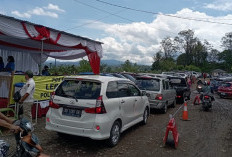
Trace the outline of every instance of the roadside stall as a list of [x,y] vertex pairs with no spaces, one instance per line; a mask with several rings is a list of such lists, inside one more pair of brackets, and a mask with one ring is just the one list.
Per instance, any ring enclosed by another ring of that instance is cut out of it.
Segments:
[[[81,58],[87,56],[94,74],[99,74],[100,70],[100,59],[102,56],[102,47],[101,42],[96,41],[86,38],[61,31],[56,30],[52,28],[47,27],[40,25],[34,24],[30,22],[24,21],[0,14],[0,55],[3,59],[4,63],[6,63],[7,56],[13,56],[15,60],[15,72],[11,74],[7,72],[0,72],[0,108],[5,108],[14,103],[12,96],[16,90],[21,89],[16,84],[25,82],[24,75],[24,71],[31,70],[34,74],[33,80],[34,78],[36,85],[34,97],[36,101],[42,101],[50,99],[50,94],[55,88],[63,79],[63,76],[41,76],[41,67],[42,63],[46,61],[49,57],[57,59],[67,60],[71,60]],[[49,103],[41,102],[40,106],[46,107]]]

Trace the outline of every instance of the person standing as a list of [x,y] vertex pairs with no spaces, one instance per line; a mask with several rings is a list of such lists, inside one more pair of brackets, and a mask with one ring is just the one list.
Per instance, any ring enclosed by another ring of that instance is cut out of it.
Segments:
[[4,70],[5,71],[6,71],[13,74],[15,70],[15,61],[13,56],[8,56],[7,62],[8,60],[8,62]]
[[33,79],[33,75],[32,71],[29,70],[25,72],[25,78],[27,82],[26,83],[22,88],[20,92],[21,96],[22,96],[20,100],[19,99],[19,104],[21,104],[23,108],[24,114],[23,112],[23,117],[25,117],[26,118],[32,122],[32,118],[31,109],[34,102],[34,98],[33,97],[35,89],[35,83]]
[[0,57],[0,72],[4,70],[4,63],[2,57]]
[[48,70],[49,69],[47,65],[45,65],[43,70],[42,71],[42,75],[45,76],[50,76],[50,74]]
[[207,74],[205,73],[203,74],[204,82],[207,76]]

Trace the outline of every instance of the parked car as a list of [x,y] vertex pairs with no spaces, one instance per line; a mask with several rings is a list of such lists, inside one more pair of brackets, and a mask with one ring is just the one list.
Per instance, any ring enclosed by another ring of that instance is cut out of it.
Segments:
[[136,78],[136,84],[141,90],[146,91],[148,98],[149,98],[150,108],[163,110],[161,111],[164,113],[168,112],[167,111],[167,107],[170,106],[175,107],[176,103],[176,91],[172,88],[169,86],[169,82],[167,79],[163,78],[158,78],[146,76],[141,76]]
[[118,73],[109,73],[115,77],[120,78],[126,78],[126,77]]
[[190,99],[190,97],[191,93],[190,88],[187,83],[186,79],[181,77],[168,77],[168,78],[170,82],[170,86],[174,88],[176,91],[176,99],[178,103],[183,103],[185,99],[191,100]]
[[218,88],[218,93],[221,98],[231,98],[232,96],[232,82],[227,82],[225,83],[224,83],[220,86]]
[[49,110],[46,116],[46,129],[62,133],[86,137],[97,140],[101,140],[108,139],[109,146],[114,146],[118,143],[121,133],[130,127],[140,122],[146,124],[150,112],[150,107],[148,99],[145,92],[140,91],[134,83],[126,79],[112,77],[88,75],[90,76],[72,76],[66,77],[62,83],[55,90],[51,97]]
[[128,79],[134,82],[135,84],[136,80],[132,75],[131,75],[127,73],[119,73]]

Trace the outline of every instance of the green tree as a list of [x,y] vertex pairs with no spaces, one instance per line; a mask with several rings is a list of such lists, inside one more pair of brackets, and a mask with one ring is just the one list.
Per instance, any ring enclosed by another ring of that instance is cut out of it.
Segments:
[[224,65],[226,69],[228,72],[231,71],[232,61],[232,50],[224,50],[223,52],[218,55],[219,59]]
[[167,37],[163,39],[160,44],[161,44],[161,52],[165,53],[164,54],[164,58],[166,59],[171,58],[175,55],[178,50],[178,45],[176,40],[169,37]]
[[138,71],[138,67],[136,63],[132,64],[134,63],[132,63],[128,60],[126,60],[124,64],[121,65],[121,67],[122,71],[129,72],[137,72]]
[[92,72],[92,69],[90,65],[89,61],[82,59],[79,63],[79,67],[77,68],[78,70],[78,72]]
[[183,49],[186,54],[186,64],[189,65],[192,63],[193,59],[193,49],[196,44],[196,43],[198,39],[195,37],[194,36],[194,31],[189,29],[188,30],[184,30],[178,33],[178,35],[180,36],[176,37],[176,41],[180,42],[179,43],[180,50],[181,49]]
[[182,53],[184,54],[179,55],[177,59],[177,65],[183,65],[183,66],[187,65],[187,60],[186,53]]
[[222,46],[223,48],[224,46],[225,50],[232,50],[232,32],[228,32],[230,33],[226,33],[224,37],[222,37],[221,43],[222,41]]
[[160,70],[160,61],[162,60],[162,56],[161,53],[163,52],[159,51],[158,51],[153,58],[154,61],[152,65],[152,70]]

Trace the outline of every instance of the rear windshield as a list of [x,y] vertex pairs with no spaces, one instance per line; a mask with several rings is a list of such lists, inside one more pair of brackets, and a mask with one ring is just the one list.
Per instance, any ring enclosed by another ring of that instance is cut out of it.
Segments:
[[60,85],[55,92],[55,95],[65,97],[70,97],[76,99],[96,99],[100,96],[101,84],[102,83],[88,81],[70,80],[64,80]]
[[225,83],[221,85],[224,87],[230,87],[232,85],[229,83]]
[[157,91],[161,90],[160,89],[160,81],[155,79],[137,79],[136,81],[136,85],[142,90]]
[[172,86],[186,86],[186,82],[184,78],[169,78],[170,84]]

